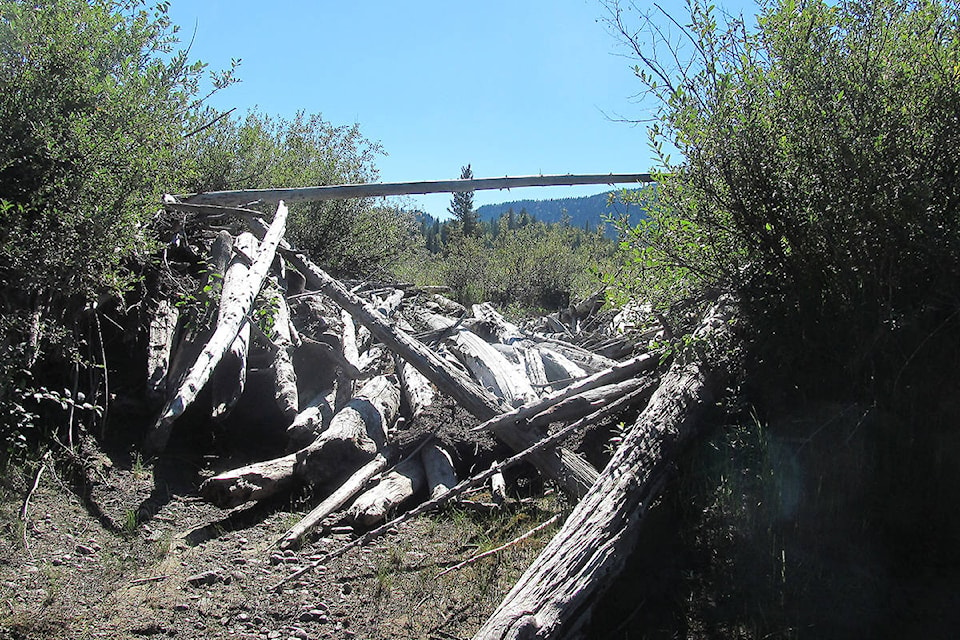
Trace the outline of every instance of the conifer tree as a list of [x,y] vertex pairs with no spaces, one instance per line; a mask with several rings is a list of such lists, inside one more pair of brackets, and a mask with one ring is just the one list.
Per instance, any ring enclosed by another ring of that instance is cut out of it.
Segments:
[[[477,236],[481,235],[482,231],[478,223],[479,219],[473,205],[473,191],[454,193],[448,212],[452,214],[459,222],[464,236]],[[461,169],[461,179],[470,179],[474,178],[470,163]]]

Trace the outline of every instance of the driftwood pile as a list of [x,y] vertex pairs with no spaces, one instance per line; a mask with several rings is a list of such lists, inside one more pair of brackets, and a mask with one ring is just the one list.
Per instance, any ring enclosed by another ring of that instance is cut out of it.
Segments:
[[[695,431],[697,414],[711,396],[711,373],[695,350],[678,356],[664,373],[658,355],[645,353],[645,345],[664,328],[639,308],[615,315],[598,313],[603,292],[566,310],[520,327],[509,322],[487,303],[466,309],[430,288],[362,284],[349,289],[283,241],[287,209],[281,201],[269,226],[256,211],[180,202],[168,196],[165,208],[196,220],[221,220],[224,215],[243,220],[247,232],[209,231],[204,283],[220,289],[218,309],[208,331],[178,317],[178,307],[166,299],[154,303],[149,329],[148,388],[160,408],[144,443],[151,452],[163,452],[184,413],[209,388],[211,419],[225,421],[247,388],[248,371],[272,376],[277,415],[284,421],[286,454],[229,470],[207,479],[199,489],[205,499],[225,509],[261,500],[306,483],[327,497],[277,542],[284,549],[298,546],[333,513],[346,509],[346,517],[361,528],[374,528],[336,553],[365,543],[402,521],[460,496],[467,489],[492,480],[494,495],[502,491],[502,470],[523,460],[580,502],[563,527],[476,637],[483,638],[572,637],[586,620],[591,600],[625,560],[641,517],[662,488],[672,458]],[[469,478],[457,478],[454,452],[441,438],[397,438],[420,420],[443,395],[475,418],[473,430],[486,432],[514,452],[512,456]],[[563,445],[572,432],[647,404],[603,473]],[[727,307],[718,304],[704,322],[692,344],[709,342],[727,330]],[[413,496],[427,496],[426,501],[410,509]]]

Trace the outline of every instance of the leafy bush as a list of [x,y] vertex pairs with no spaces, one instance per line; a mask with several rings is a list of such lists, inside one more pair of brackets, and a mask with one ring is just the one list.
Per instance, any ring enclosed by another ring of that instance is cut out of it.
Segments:
[[[335,126],[323,120],[321,116],[298,113],[292,120],[274,119],[253,110],[243,120],[224,118],[191,140],[188,192],[238,189],[276,188],[372,182],[378,175],[373,162],[383,149],[362,136],[358,126]],[[291,204],[287,238],[326,268],[339,275],[370,275],[397,256],[406,243],[412,224],[411,217],[398,208],[380,204],[372,199],[352,199],[324,202]]]
[[830,374],[823,381],[895,387],[921,350],[935,357],[939,338],[960,327],[960,13],[956,4],[925,0],[771,1],[763,4],[755,28],[738,17],[719,18],[712,4],[691,0],[689,25],[672,41],[662,21],[650,14],[638,30],[618,3],[608,3],[611,25],[639,60],[635,72],[657,105],[649,137],[662,165],[656,213],[629,238],[636,267],[663,280],[666,303],[677,299],[668,288],[682,282],[681,296],[699,288],[719,285],[739,290],[762,333],[777,343],[784,366],[811,364]]

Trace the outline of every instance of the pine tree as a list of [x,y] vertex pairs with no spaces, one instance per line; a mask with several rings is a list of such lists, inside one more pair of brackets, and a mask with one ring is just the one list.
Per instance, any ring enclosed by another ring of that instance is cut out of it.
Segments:
[[[482,232],[478,223],[479,221],[478,216],[473,206],[473,191],[454,193],[448,212],[452,214],[459,222],[464,236],[479,236]],[[461,179],[470,179],[474,178],[470,163],[461,169]]]

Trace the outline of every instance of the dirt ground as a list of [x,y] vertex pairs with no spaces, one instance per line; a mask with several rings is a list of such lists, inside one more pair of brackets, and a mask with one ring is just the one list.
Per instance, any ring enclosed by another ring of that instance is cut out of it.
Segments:
[[[59,472],[46,472],[30,502],[26,523],[19,521],[20,497],[9,491],[2,502],[0,544],[0,638],[133,638],[163,636],[185,639],[236,638],[461,638],[470,637],[549,538],[552,529],[490,558],[438,578],[439,571],[475,553],[510,540],[552,516],[559,507],[550,497],[495,513],[477,513],[459,506],[409,523],[382,540],[315,569],[279,592],[270,589],[281,579],[352,539],[355,532],[339,527],[296,552],[279,552],[273,544],[311,506],[309,495],[226,513],[199,500],[188,478],[199,477],[188,460],[179,460],[180,475],[132,460],[128,466],[103,460],[96,473],[105,483],[91,493],[91,504],[84,505]],[[137,526],[136,509],[151,509],[153,516]],[[99,518],[90,513],[93,502],[104,511]],[[158,476],[171,484],[157,488]]]

